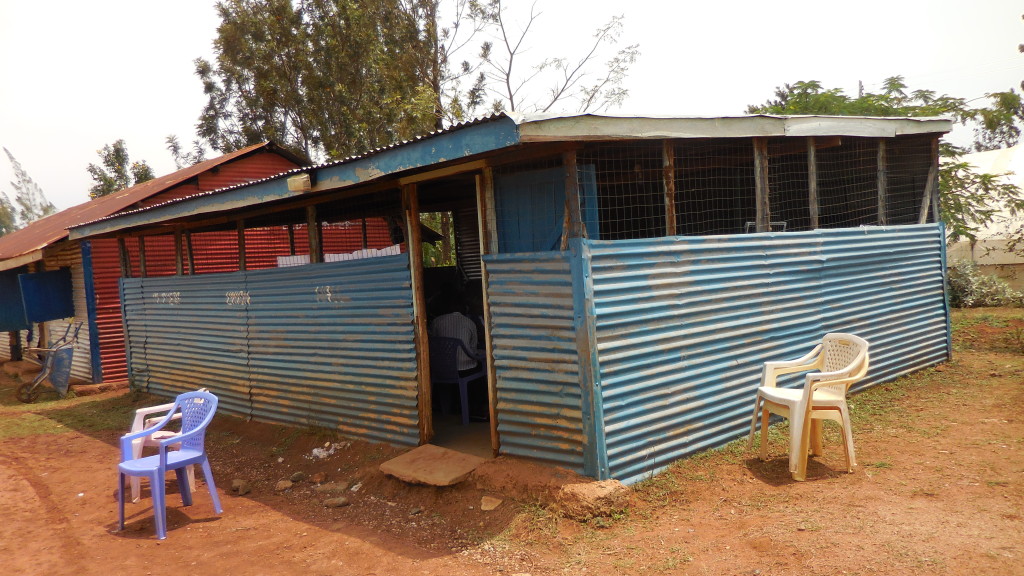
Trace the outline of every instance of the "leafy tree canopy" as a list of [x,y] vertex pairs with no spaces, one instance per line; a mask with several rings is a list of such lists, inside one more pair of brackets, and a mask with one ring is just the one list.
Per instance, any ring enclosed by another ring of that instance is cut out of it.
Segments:
[[89,164],[87,169],[95,183],[90,189],[90,198],[95,199],[136,185],[154,178],[154,173],[145,161],[131,162],[129,156],[126,145],[123,139],[119,139],[113,145],[106,145],[96,153],[101,157],[101,165]]

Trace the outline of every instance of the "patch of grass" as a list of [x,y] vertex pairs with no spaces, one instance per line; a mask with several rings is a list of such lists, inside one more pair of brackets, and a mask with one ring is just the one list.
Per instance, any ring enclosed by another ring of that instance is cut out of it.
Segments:
[[990,487],[1006,487],[1010,484],[1008,481],[998,480],[989,480],[991,481],[986,481],[986,485]]
[[879,461],[871,463],[866,463],[862,466],[869,467],[879,469],[890,469],[894,467],[891,463],[884,461]]

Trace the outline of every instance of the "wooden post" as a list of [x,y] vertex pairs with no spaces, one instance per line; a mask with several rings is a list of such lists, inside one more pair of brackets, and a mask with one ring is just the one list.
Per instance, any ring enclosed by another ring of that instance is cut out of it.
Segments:
[[183,237],[182,231],[179,229],[174,232],[176,276],[181,276],[184,274]]
[[[492,454],[497,456],[500,449],[500,438],[497,431],[497,382],[490,331],[491,321],[491,313],[488,299],[489,289],[489,274],[482,260],[480,264],[482,292],[484,337],[488,390],[488,402],[490,425]],[[496,252],[496,238],[491,236],[494,227],[493,204],[493,171],[489,168],[484,168],[476,178],[476,188],[480,250],[481,256]]]
[[566,251],[569,238],[578,238],[586,236],[581,214],[576,157],[576,150],[571,150],[563,154],[565,193],[565,212],[563,222],[563,231],[561,243],[561,250]]
[[244,220],[238,220],[237,225],[238,253],[239,271],[245,271],[247,267],[246,260],[245,222]]
[[673,141],[667,139],[663,141],[663,184],[665,208],[665,236],[677,236],[675,160],[675,147]]
[[125,278],[131,278],[131,273],[130,258],[128,252],[125,239],[124,237],[119,237],[118,242],[121,272],[121,276]]
[[138,236],[137,240],[139,255],[140,276],[144,278],[147,276],[146,254],[145,245],[145,238],[142,236]]
[[768,176],[768,143],[766,138],[762,137],[753,137],[754,153],[755,184],[756,222],[756,232],[770,232],[770,210]]
[[184,233],[185,249],[187,257],[187,273],[190,275],[195,275],[195,267],[194,252],[191,237],[191,232],[187,230]]
[[289,255],[295,256],[295,238],[294,225],[289,223],[288,228],[288,231]]
[[928,211],[930,204],[933,216],[933,222],[939,222],[940,216],[939,175],[939,140],[936,136],[931,143],[931,150],[930,165],[921,210],[919,214],[919,223],[923,224],[927,222]]
[[426,443],[433,437],[431,381],[430,377],[429,344],[427,328],[427,310],[424,289],[424,274],[422,241],[419,212],[418,193],[416,184],[408,184],[402,187],[402,204],[410,266],[414,316],[415,346],[417,357],[419,402],[418,407],[420,427],[420,443]]
[[306,208],[308,238],[310,263],[323,263],[322,240],[321,231],[319,222],[317,218],[317,212],[315,204]]
[[816,158],[816,144],[814,136],[807,138],[808,155],[807,159],[808,163],[808,194],[810,225],[811,229],[819,229],[819,208],[817,167]]
[[362,244],[362,249],[368,249],[368,242],[367,223],[365,217],[361,219]]
[[20,331],[10,331],[8,334],[9,341],[10,355],[10,361],[19,361],[23,360],[23,349],[20,338]]
[[878,223],[881,227],[887,225],[887,206],[886,202],[887,188],[887,161],[886,140],[881,138],[878,141],[877,163],[878,211]]

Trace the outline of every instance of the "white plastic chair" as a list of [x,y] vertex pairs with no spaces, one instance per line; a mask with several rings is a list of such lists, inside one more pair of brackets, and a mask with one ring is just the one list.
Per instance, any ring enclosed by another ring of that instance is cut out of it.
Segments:
[[[846,398],[849,387],[864,377],[869,365],[868,342],[857,336],[841,333],[829,333],[809,354],[797,360],[765,363],[762,374],[761,385],[758,389],[750,428],[749,445],[752,450],[759,413],[761,417],[761,430],[760,459],[767,460],[767,431],[770,414],[774,413],[790,419],[789,469],[796,481],[803,481],[806,477],[808,451],[815,455],[821,455],[821,420],[832,420],[840,424],[843,430],[844,448],[848,472],[852,472],[856,462],[849,413]],[[819,370],[806,375],[803,388],[778,388],[775,380],[780,374]]]
[[[137,409],[130,430],[130,435],[152,427],[163,419],[174,405],[174,402],[160,405]],[[159,430],[150,435],[132,440],[132,459],[140,458],[145,447],[159,447],[161,441],[176,436],[180,433],[172,430]],[[132,502],[138,502],[141,494],[140,478],[133,476],[131,480],[131,488]],[[188,465],[186,471],[190,488],[194,488],[195,484],[194,466]],[[180,412],[172,416],[171,421],[180,421],[181,416]],[[202,388],[198,391],[206,392],[207,388]]]

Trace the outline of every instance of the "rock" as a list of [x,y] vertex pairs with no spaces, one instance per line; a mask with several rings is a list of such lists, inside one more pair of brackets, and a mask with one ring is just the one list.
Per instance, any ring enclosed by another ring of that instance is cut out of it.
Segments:
[[310,481],[316,484],[321,484],[326,481],[327,477],[326,473],[322,472],[316,472],[310,477]]
[[350,501],[345,497],[339,497],[335,498],[332,498],[324,501],[324,506],[330,508],[335,508],[344,507],[350,505]]
[[297,483],[305,481],[307,477],[306,473],[301,471],[297,471],[291,475],[290,479],[293,483]]
[[413,508],[409,511],[409,515],[412,516],[420,514],[423,512],[423,508],[418,506]]
[[280,480],[275,486],[275,491],[279,492],[291,489],[294,484],[291,480]]
[[571,483],[564,485],[559,490],[554,503],[552,509],[565,517],[579,521],[585,521],[598,517],[609,517],[627,508],[627,499],[629,491],[622,483],[616,480],[604,480],[606,481]]
[[330,483],[322,484],[313,488],[319,493],[324,493],[328,494],[333,493],[343,493],[349,490],[350,485],[346,482],[332,482]]
[[249,482],[244,479],[233,479],[232,482],[231,491],[235,493],[240,496],[247,494],[252,491]]
[[501,499],[489,496],[484,496],[481,501],[481,505],[480,507],[482,511],[491,511],[497,508],[503,501]]

